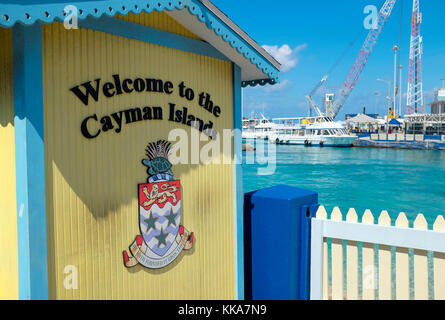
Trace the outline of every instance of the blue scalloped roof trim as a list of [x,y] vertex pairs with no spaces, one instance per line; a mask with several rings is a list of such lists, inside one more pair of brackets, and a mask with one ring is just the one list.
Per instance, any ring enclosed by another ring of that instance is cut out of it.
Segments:
[[261,70],[270,79],[266,79],[243,82],[243,85],[258,85],[273,84],[278,83],[279,71],[257,51],[211,12],[201,3],[197,0],[131,0],[127,1],[117,0],[58,3],[45,3],[43,0],[36,3],[24,5],[10,4],[2,4],[0,0],[0,26],[7,27],[11,27],[16,23],[21,23],[26,25],[30,25],[39,21],[43,23],[51,23],[55,21],[63,21],[68,13],[64,11],[65,6],[70,5],[77,7],[79,19],[84,19],[90,16],[98,18],[104,14],[109,16],[113,16],[117,13],[124,16],[130,13],[138,14],[142,12],[150,13],[154,10],[160,12],[166,10],[170,11],[176,9],[181,10],[187,7],[190,13],[196,16],[198,20],[204,24],[224,41],[228,43],[247,59]]
[[242,87],[245,87],[250,86],[254,87],[258,85],[263,86],[267,84],[273,85],[277,83],[278,81],[274,79],[259,79],[261,80],[243,81],[242,82]]

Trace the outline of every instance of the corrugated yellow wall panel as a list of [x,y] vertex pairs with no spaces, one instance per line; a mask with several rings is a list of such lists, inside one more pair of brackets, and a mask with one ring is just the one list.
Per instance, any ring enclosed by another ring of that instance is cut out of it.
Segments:
[[174,19],[164,12],[157,12],[155,11],[149,14],[143,12],[137,15],[132,13],[125,16],[121,16],[118,14],[114,17],[124,20],[165,31],[197,40],[201,40],[199,37],[187,29]]
[[[168,121],[168,102],[189,107],[189,112],[207,121],[211,120],[218,131],[233,127],[233,110],[232,65],[228,62],[86,29],[65,30],[61,24],[43,25],[44,111],[46,168],[46,180],[50,298],[69,299],[234,299],[236,294],[235,275],[235,247],[233,177],[234,169],[232,165],[177,165],[173,166],[174,178],[181,180],[183,203],[182,224],[196,235],[194,248],[188,252],[184,251],[172,264],[158,271],[137,266],[127,270],[123,264],[122,251],[127,249],[139,232],[138,220],[137,185],[147,180],[146,168],[141,164],[148,142],[167,138],[170,129],[181,128],[190,133],[189,127]],[[99,102],[91,101],[88,106],[83,105],[68,88],[100,77],[103,82],[112,80],[112,74],[120,74],[121,78],[151,77],[172,81],[175,86],[173,95],[149,92],[125,94],[106,99],[100,92]],[[119,134],[113,131],[103,132],[96,138],[90,140],[81,136],[80,125],[85,117],[95,114],[100,118],[120,110],[145,106],[162,106],[164,120],[143,121],[124,126]],[[222,107],[221,117],[216,118],[198,105],[197,98],[191,102],[179,97],[177,85],[182,81],[197,94],[203,91],[210,93],[214,102]],[[72,280],[73,265],[78,271],[78,289],[67,290],[64,285]]]
[[4,29],[0,28],[0,224],[1,228],[0,237],[0,299],[18,299],[18,262],[17,229],[16,190],[15,161],[14,111],[13,92],[13,69],[12,46],[12,33],[10,29]]

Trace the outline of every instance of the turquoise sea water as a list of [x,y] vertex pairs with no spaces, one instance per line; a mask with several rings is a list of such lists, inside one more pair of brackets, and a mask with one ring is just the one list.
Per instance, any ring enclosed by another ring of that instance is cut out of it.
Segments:
[[257,175],[258,168],[266,165],[245,164],[245,152],[243,152],[243,191],[247,192],[279,184],[286,184],[317,191],[319,195],[319,203],[325,206],[329,215],[334,206],[339,206],[344,216],[350,208],[355,208],[360,218],[366,209],[370,209],[377,220],[381,210],[387,210],[393,222],[400,212],[405,212],[411,224],[419,212],[423,213],[431,227],[438,214],[445,215],[445,151],[362,148],[330,148],[278,145],[276,149],[276,169],[274,175]]

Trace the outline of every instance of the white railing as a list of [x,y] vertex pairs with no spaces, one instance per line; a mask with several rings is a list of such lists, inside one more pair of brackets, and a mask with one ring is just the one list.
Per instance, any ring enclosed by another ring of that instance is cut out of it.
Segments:
[[[333,211],[329,221],[324,207],[320,207],[317,213],[316,218],[312,219],[311,244],[311,267],[310,296],[312,300],[331,299],[393,299],[410,299],[410,264],[413,263],[414,299],[426,299],[430,297],[428,278],[433,276],[434,284],[433,294],[435,299],[445,299],[445,221],[442,216],[438,216],[432,230],[427,230],[428,225],[423,215],[418,215],[414,223],[414,228],[408,228],[408,221],[404,213],[401,213],[395,222],[395,226],[391,226],[391,220],[387,212],[383,211],[378,219],[378,224],[374,224],[374,215],[367,209],[360,224],[355,209],[350,209],[344,222],[340,210],[336,207]],[[362,295],[359,297],[359,272],[370,272],[362,269],[371,266],[371,280],[361,278]],[[331,262],[328,266],[328,238],[331,238]],[[433,269],[428,267],[428,252],[432,252]],[[374,270],[374,262],[375,253],[378,257],[378,270]],[[362,270],[359,270],[359,250],[361,250]],[[330,287],[328,283],[328,267],[332,274]],[[414,249],[410,263],[409,249]],[[395,247],[395,253],[391,251],[391,247]],[[379,245],[376,253],[375,244]],[[378,281],[374,282],[378,273]],[[357,244],[362,242],[362,248]],[[393,270],[396,276],[392,278]],[[346,274],[346,282],[343,281]]]

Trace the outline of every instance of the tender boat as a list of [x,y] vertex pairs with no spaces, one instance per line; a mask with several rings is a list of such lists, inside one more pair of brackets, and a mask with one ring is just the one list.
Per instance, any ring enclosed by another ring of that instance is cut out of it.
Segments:
[[357,137],[347,133],[345,126],[338,122],[333,121],[331,118],[322,116],[323,117],[303,118],[299,119],[300,122],[291,126],[285,125],[278,126],[274,129],[274,133],[269,136],[269,140],[271,143],[280,144],[303,145],[308,146],[333,147],[352,147],[353,143],[357,138]]
[[265,118],[263,114],[261,120],[257,119],[253,120],[245,120],[243,124],[242,139],[264,139],[266,140],[270,138],[268,137],[275,132],[275,129],[278,125],[271,120]]

